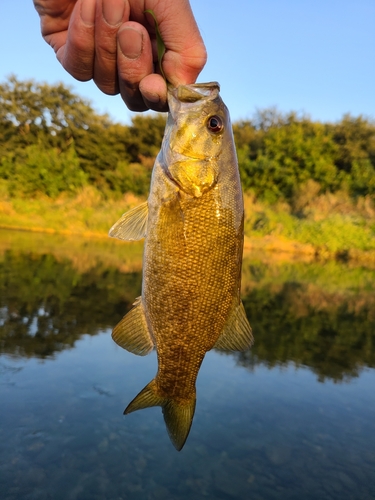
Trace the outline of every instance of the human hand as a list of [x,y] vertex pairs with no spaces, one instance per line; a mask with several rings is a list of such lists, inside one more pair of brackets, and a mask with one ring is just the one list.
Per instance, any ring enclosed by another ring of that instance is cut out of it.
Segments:
[[166,83],[160,74],[156,74],[157,57],[154,21],[150,14],[144,14],[145,10],[150,9],[154,12],[166,49],[162,64],[166,78],[173,85],[194,83],[206,61],[206,52],[188,0],[33,0],[41,19],[41,29],[44,39],[52,46],[60,63],[76,80],[85,81],[92,79],[105,94],[114,95],[120,93],[128,108],[133,111],[143,111],[149,109],[160,111],[167,111],[167,90]]

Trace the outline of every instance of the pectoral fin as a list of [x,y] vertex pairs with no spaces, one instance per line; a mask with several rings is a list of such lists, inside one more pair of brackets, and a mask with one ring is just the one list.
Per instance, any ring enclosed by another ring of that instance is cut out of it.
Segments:
[[224,327],[223,331],[214,346],[217,350],[232,351],[243,351],[249,349],[253,343],[252,329],[247,319],[245,311],[241,300],[233,309]]
[[112,335],[113,340],[121,347],[135,354],[143,356],[151,352],[154,347],[154,343],[149,330],[142,303],[141,297],[138,297],[134,303],[133,307],[115,327],[113,330]]
[[123,214],[121,218],[113,225],[109,232],[109,236],[128,241],[139,240],[145,237],[147,230],[148,208],[148,203],[147,201]]

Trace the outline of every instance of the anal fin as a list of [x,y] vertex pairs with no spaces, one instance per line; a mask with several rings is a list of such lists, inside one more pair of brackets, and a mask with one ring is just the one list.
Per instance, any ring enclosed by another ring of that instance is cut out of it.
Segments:
[[148,215],[148,203],[147,201],[123,214],[121,218],[112,226],[109,232],[109,236],[128,241],[139,240],[146,236]]
[[138,297],[134,303],[133,307],[115,327],[113,330],[112,335],[113,340],[121,347],[135,354],[143,356],[151,352],[154,347],[154,343],[151,335],[148,326],[144,311],[141,297]]
[[226,351],[243,351],[249,349],[253,343],[252,329],[247,319],[245,310],[241,300],[238,304],[238,301],[232,310],[221,334],[214,346],[215,349]]

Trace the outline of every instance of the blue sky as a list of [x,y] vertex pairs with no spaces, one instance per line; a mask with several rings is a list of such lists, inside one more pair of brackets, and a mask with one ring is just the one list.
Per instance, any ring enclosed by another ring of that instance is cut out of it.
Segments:
[[[221,92],[234,121],[251,117],[255,110],[273,106],[284,112],[291,111],[303,112],[320,121],[337,121],[347,112],[355,116],[361,114],[375,119],[375,0],[190,0],[208,50],[208,62],[198,81],[218,80],[221,85]],[[90,100],[97,111],[109,113],[116,121],[129,122],[132,115],[118,97],[104,96],[92,82],[85,83],[77,82],[61,68],[50,48],[41,37],[39,29],[39,18],[34,10],[32,0],[0,0],[0,82],[13,72],[21,79],[31,78],[52,83],[61,81],[73,87],[74,91]]]

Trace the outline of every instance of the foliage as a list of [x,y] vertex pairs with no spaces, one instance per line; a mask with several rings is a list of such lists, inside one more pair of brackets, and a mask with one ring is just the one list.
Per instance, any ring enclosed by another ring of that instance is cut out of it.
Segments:
[[78,234],[88,236],[98,236],[107,238],[109,229],[121,216],[127,210],[143,202],[145,198],[138,198],[133,195],[127,195],[120,199],[109,199],[105,197],[98,190],[91,186],[86,186],[74,197],[63,194],[54,200],[45,196],[28,199],[24,198],[14,198],[0,202],[0,227],[17,228],[24,230],[54,232],[66,234]]
[[[311,180],[297,193],[294,211],[286,204],[279,203],[272,206],[245,194],[245,234],[253,238],[272,238],[276,240],[285,239],[305,246],[304,250],[323,256],[346,256],[355,259],[353,249],[375,253],[375,210],[370,198],[360,198],[355,202],[344,192],[319,194],[316,190],[320,187]],[[276,245],[281,248],[280,241]]]
[[[40,194],[55,197],[63,191],[70,193],[75,192],[88,182],[107,196],[122,194],[127,190],[139,194],[147,194],[151,170],[161,142],[165,125],[165,118],[161,115],[135,116],[130,126],[113,123],[106,115],[98,115],[87,101],[76,95],[62,84],[53,86],[32,81],[20,81],[13,75],[6,82],[0,85],[0,179],[7,181],[9,196],[36,196]],[[124,172],[128,172],[125,181],[123,176]]]
[[20,151],[8,154],[2,158],[0,166],[0,174],[2,178],[9,181],[9,194],[14,197],[34,197],[39,194],[45,194],[50,197],[54,198],[63,192],[72,193],[76,192],[86,184],[87,180],[87,176],[80,167],[79,160],[73,147],[71,147],[65,151],[61,151],[56,148],[42,149],[37,143],[26,147]]
[[317,183],[321,192],[334,192],[345,189],[351,196],[375,195],[375,123],[360,117],[355,119],[346,114],[341,122],[334,124],[324,124],[312,121],[306,117],[298,117],[294,112],[284,116],[271,109],[258,113],[252,121],[241,122],[234,125],[234,133],[236,140],[240,168],[245,190],[252,190],[258,196],[273,204],[280,199],[293,203],[296,194],[309,180]]

